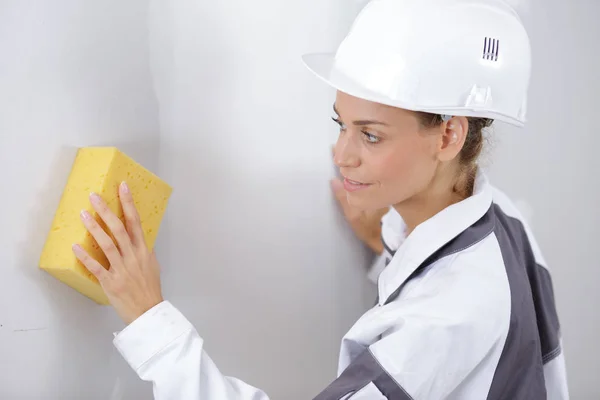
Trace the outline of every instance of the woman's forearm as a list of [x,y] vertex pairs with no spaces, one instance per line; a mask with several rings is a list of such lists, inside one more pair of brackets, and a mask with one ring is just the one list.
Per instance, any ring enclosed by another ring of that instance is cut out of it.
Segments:
[[238,379],[222,375],[215,364],[204,350],[204,342],[190,322],[169,302],[164,301],[153,308],[137,319],[115,337],[114,344],[124,358],[141,379],[153,383],[154,399],[159,400],[198,400],[203,399],[238,400],[269,400],[268,396],[262,391]]

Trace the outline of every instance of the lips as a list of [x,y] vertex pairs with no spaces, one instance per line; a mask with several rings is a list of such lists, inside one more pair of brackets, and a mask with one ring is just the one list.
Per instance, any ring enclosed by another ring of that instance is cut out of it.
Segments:
[[348,178],[344,178],[344,189],[350,192],[354,192],[363,189],[367,188],[372,185],[352,180]]
[[365,183],[357,181],[352,180],[348,178],[345,178],[349,183],[357,185],[364,185]]

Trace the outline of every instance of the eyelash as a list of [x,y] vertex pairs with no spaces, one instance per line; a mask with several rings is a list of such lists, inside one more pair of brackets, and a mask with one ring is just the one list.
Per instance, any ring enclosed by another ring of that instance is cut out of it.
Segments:
[[[382,140],[380,138],[364,130],[360,131],[365,137],[368,144],[372,144],[373,145],[378,143]],[[337,123],[340,127],[340,131],[344,129],[343,124],[342,122],[334,117],[332,117],[332,120]]]

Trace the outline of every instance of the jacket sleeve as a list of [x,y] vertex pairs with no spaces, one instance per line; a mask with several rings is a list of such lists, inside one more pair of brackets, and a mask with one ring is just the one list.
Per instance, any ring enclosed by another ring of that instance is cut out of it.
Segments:
[[154,399],[159,400],[268,400],[268,396],[262,391],[235,378],[224,376],[203,349],[203,340],[189,321],[169,301],[164,301],[146,312],[115,336],[113,343],[119,352],[141,379],[153,383]]

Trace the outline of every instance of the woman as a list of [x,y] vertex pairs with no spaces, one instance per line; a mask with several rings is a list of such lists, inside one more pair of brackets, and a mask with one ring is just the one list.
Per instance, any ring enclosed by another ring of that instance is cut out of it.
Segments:
[[[381,254],[372,273],[378,284],[378,303],[364,314],[342,339],[338,378],[314,398],[318,400],[349,399],[568,399],[558,323],[550,276],[535,240],[508,198],[490,185],[476,163],[483,144],[483,131],[495,119],[521,126],[524,120],[530,61],[528,37],[514,11],[500,0],[375,0],[365,7],[335,55],[310,55],[304,60],[313,72],[337,89],[333,119],[341,127],[333,158],[345,180],[334,182],[334,188],[359,237]],[[115,237],[116,244],[89,214],[83,214],[84,224],[107,255],[112,267],[107,271],[77,246],[73,248],[78,258],[97,277],[119,315],[129,325],[115,337],[115,346],[141,378],[153,382],[155,399],[268,399],[264,392],[237,379],[223,376],[203,348],[203,340],[188,320],[162,296],[156,258],[145,247],[142,230],[132,198],[124,182],[119,190],[126,221],[125,227],[98,196],[92,196],[93,206]]]

